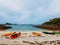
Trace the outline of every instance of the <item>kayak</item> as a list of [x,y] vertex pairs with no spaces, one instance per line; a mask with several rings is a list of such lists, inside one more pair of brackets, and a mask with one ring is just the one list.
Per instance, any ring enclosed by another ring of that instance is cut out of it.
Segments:
[[21,35],[20,31],[19,33],[17,33],[13,35],[12,35],[8,38],[13,39],[14,39],[21,36]]
[[36,32],[32,32],[33,35],[36,36],[41,36],[41,34]]
[[2,35],[4,36],[9,36],[13,33],[11,32],[10,33],[6,33]]
[[10,36],[12,34],[16,34],[16,32],[11,32],[3,34],[3,36]]
[[45,34],[50,34],[55,35],[55,33],[51,32],[42,32]]

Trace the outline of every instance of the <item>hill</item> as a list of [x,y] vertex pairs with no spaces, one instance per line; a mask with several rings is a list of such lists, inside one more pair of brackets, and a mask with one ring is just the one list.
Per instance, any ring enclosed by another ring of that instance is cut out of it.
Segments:
[[41,25],[36,26],[34,27],[41,28],[52,30],[60,30],[60,18],[56,18],[49,20],[49,21],[44,23]]

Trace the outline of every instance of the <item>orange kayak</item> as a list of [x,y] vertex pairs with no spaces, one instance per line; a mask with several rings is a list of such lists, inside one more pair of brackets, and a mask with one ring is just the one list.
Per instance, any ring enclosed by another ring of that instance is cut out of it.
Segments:
[[6,33],[2,35],[4,36],[9,36],[13,33],[11,32],[10,33]]
[[41,36],[41,34],[39,33],[33,32],[31,33],[35,36]]

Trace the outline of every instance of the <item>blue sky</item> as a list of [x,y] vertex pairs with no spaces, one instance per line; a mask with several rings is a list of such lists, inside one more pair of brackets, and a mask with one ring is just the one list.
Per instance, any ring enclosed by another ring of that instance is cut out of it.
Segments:
[[0,0],[0,23],[6,23],[7,22],[21,24],[42,24],[42,23],[47,21],[53,18],[60,17],[60,0]]

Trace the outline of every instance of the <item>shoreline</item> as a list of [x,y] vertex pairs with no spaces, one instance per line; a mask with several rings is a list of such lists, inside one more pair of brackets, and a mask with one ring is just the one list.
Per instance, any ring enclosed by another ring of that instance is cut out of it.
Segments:
[[[22,33],[21,37],[19,37],[15,39],[11,40],[4,37],[2,37],[4,38],[0,37],[0,44],[11,44],[16,45],[14,44],[18,45],[16,44],[21,45],[30,45],[30,43],[37,45],[42,44],[44,45],[45,44],[49,45],[48,44],[48,43],[42,43],[46,41],[48,42],[55,41],[59,40],[60,42],[60,35],[56,36],[58,35],[51,35],[47,34],[49,35],[45,34],[44,34],[40,31],[41,32],[37,31],[36,30],[37,33],[41,33],[42,36],[36,37],[38,36],[34,36],[33,37],[32,32],[34,32],[34,31],[29,32],[31,31],[24,32],[18,31],[16,32],[21,32]],[[5,32],[1,31],[3,32],[0,31],[0,35],[2,33],[3,34],[4,33],[8,33],[12,31],[3,31]],[[27,33],[27,35],[23,34],[26,33]],[[36,43],[36,41],[39,43],[39,44]],[[13,32],[14,32],[14,31],[13,30]],[[51,43],[49,43],[49,44],[50,44]]]
[[46,29],[44,30],[51,31],[58,31],[59,33],[60,29],[54,29],[56,28],[52,29],[50,26],[50,28],[45,26],[34,26],[37,28]]

